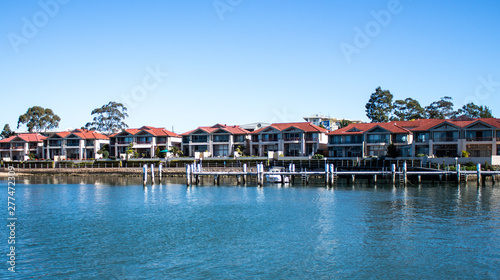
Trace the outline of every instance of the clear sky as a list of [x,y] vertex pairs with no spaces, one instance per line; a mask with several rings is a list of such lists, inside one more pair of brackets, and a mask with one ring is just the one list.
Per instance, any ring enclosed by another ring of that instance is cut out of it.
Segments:
[[489,106],[497,118],[500,113],[500,1],[414,1],[406,0],[363,1],[341,0],[307,1],[260,0],[150,1],[94,1],[43,0],[39,1],[0,1],[0,68],[1,102],[0,127],[7,123],[16,128],[18,117],[30,107],[36,105],[53,109],[61,118],[59,130],[81,127],[91,119],[90,111],[112,101],[124,102],[129,108],[128,125],[133,128],[145,125],[165,127],[179,133],[215,123],[240,124],[255,122],[302,121],[303,116],[320,113],[342,118],[367,120],[364,106],[377,86],[390,90],[396,99],[416,98],[423,107],[445,95],[453,97],[455,109],[469,101]]

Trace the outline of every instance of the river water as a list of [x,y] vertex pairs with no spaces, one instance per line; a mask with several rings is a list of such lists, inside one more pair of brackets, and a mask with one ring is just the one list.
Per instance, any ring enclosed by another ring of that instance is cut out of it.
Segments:
[[171,180],[159,185],[143,187],[138,178],[108,177],[48,177],[17,178],[15,189],[15,231],[16,273],[8,271],[9,237],[6,181],[0,181],[0,199],[3,208],[0,245],[2,262],[0,273],[2,279],[322,279],[500,279],[500,187],[482,187],[451,184],[427,184],[396,188],[386,185],[339,185],[333,189],[320,186],[210,186],[186,187],[181,180]]

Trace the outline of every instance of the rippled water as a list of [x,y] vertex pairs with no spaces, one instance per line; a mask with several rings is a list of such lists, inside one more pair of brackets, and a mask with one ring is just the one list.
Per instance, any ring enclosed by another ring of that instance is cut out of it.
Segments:
[[[0,277],[10,279],[32,278],[37,279],[155,279],[236,279],[240,278],[265,279],[500,279],[500,188],[450,185],[425,185],[402,188],[363,185],[330,187],[257,187],[215,186],[189,187],[174,182],[145,188],[132,179],[103,180],[71,178],[61,180],[32,178],[18,181],[16,188],[17,240],[17,275],[7,271],[7,228],[1,227],[2,268]],[[2,219],[7,224],[7,188],[4,180],[0,185],[0,198],[5,209]]]

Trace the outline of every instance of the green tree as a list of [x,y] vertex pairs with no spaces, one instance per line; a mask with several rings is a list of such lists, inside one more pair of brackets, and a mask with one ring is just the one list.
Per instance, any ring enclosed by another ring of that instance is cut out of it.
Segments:
[[472,118],[493,118],[493,116],[491,110],[486,106],[480,106],[476,105],[472,102],[469,103],[465,105],[457,111],[457,116],[464,116]]
[[390,120],[390,116],[392,109],[392,102],[393,96],[389,90],[383,90],[379,86],[375,91],[375,92],[371,94],[369,101],[365,105],[367,117],[371,120],[372,123],[381,122],[387,122]]
[[115,133],[123,129],[128,128],[128,125],[123,121],[127,116],[128,118],[127,109],[123,104],[112,101],[107,104],[102,106],[101,108],[97,108],[92,111],[90,115],[94,116],[93,121],[86,124],[84,128],[101,132],[105,134],[110,134]]
[[339,123],[339,128],[342,128],[347,126],[353,122],[349,120],[342,119]]
[[3,129],[3,130],[0,135],[2,138],[3,139],[7,138],[15,134],[11,130],[9,124],[6,124]]
[[58,128],[60,117],[55,114],[51,109],[38,106],[33,106],[27,110],[27,112],[19,117],[17,125],[17,128],[25,124],[29,132],[40,132],[45,131],[48,129]]
[[445,119],[452,118],[456,116],[456,113],[453,109],[453,107],[452,98],[448,96],[444,96],[438,101],[433,102],[428,106],[425,107],[427,118],[432,119]]
[[393,105],[393,111],[394,109],[392,120],[406,121],[410,120],[419,119],[425,118],[425,109],[421,107],[420,103],[416,100],[411,98],[407,98],[404,100],[396,100]]
[[182,156],[183,154],[183,153],[180,149],[180,148],[176,146],[172,146],[169,152],[170,152],[175,156]]
[[400,156],[401,155],[401,151],[392,143],[390,143],[387,147],[387,151],[386,156],[392,158],[396,158]]

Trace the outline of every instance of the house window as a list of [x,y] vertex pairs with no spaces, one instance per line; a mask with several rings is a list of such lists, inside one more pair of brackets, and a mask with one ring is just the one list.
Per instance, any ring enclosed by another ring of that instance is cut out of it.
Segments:
[[387,134],[369,134],[368,137],[367,142],[370,143],[389,143],[389,135]]
[[49,140],[49,145],[52,146],[61,146],[61,140]]
[[470,156],[471,157],[491,157],[492,155],[492,146],[490,145],[482,145],[472,144],[468,144],[467,146],[466,144],[466,149]]
[[329,143],[332,144],[342,144],[342,136],[334,135],[336,136],[329,136]]
[[94,146],[94,140],[86,140],[86,144],[84,145],[89,146]]
[[182,143],[189,143],[190,140],[188,139],[191,137],[187,136],[183,136],[182,139]]
[[425,145],[416,145],[415,148],[415,156],[424,155],[429,155],[429,146]]
[[208,142],[207,139],[208,139],[207,135],[193,135],[192,138],[192,142],[195,143],[204,143]]
[[416,142],[421,142],[419,143],[428,142],[429,140],[429,133],[427,132],[420,132],[416,134]]
[[343,148],[341,147],[330,147],[329,150],[329,156],[332,157],[343,157]]
[[193,146],[193,151],[198,152],[203,152],[208,151],[207,146],[208,145],[197,145]]
[[384,146],[368,146],[367,149],[367,154],[370,156],[378,156],[376,157],[382,156],[386,154],[386,147]]
[[457,141],[458,139],[458,131],[437,131],[433,133],[435,143],[436,142],[444,142]]
[[214,135],[213,138],[213,142],[229,142],[229,135]]
[[301,145],[299,144],[285,144],[285,155],[288,156],[300,156],[301,154]]
[[406,143],[408,135],[404,134],[397,134],[396,133],[394,142],[397,143]]
[[300,133],[285,133],[285,141],[296,141],[301,140],[301,136]]
[[361,135],[348,135],[346,136],[345,137],[345,144],[361,144],[363,141],[363,136]]
[[214,151],[213,155],[216,157],[225,157],[229,155],[229,146],[227,145],[214,145]]
[[434,145],[434,155],[437,157],[456,157],[457,155],[457,145]]
[[234,138],[234,142],[245,142],[245,135],[235,135]]

